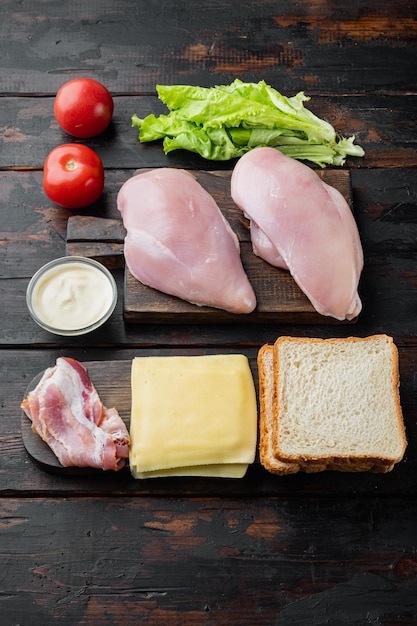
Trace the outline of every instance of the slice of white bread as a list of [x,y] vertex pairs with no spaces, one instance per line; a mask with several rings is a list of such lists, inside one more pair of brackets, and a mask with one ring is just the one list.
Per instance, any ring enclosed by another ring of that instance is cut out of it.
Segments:
[[273,433],[275,396],[274,373],[274,350],[273,345],[266,344],[259,350],[257,359],[259,378],[259,405],[260,409],[259,418],[259,446],[260,460],[263,466],[271,472],[279,475],[292,474],[298,472],[299,468],[298,463],[281,461],[275,457],[273,447]]
[[388,472],[402,459],[407,445],[399,395],[399,375],[398,352],[392,338],[385,335],[375,335],[367,338],[318,339],[287,337],[279,337],[273,347],[262,347],[258,358],[260,385],[260,460],[267,470],[280,474],[293,473],[298,470],[307,472],[324,470]]
[[301,470],[308,472],[318,472],[327,469],[327,463],[325,462],[311,464],[303,467],[297,461],[288,461],[280,460],[274,453],[273,439],[274,429],[276,395],[274,365],[275,361],[274,354],[274,346],[270,344],[266,344],[259,349],[257,361],[258,362],[259,382],[259,402],[260,410],[259,427],[260,431],[259,442],[259,446],[260,460],[263,466],[270,472],[279,475],[283,475],[294,474]]

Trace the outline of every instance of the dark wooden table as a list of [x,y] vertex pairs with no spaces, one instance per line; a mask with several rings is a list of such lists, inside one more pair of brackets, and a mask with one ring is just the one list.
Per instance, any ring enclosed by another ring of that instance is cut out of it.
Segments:
[[[2,0],[0,11],[0,490],[0,625],[9,626],[93,624],[206,625],[417,625],[417,13],[415,3],[407,0],[252,1],[76,0]],[[113,126],[101,136],[85,142],[99,152],[106,169],[106,193],[86,214],[104,217],[113,215],[117,190],[137,168],[169,165],[212,170],[220,166],[180,152],[165,158],[160,145],[140,145],[129,117],[162,110],[154,89],[156,84],[186,83],[207,86],[230,82],[236,77],[252,82],[264,79],[287,96],[303,90],[312,97],[309,107],[344,134],[354,134],[367,153],[363,159],[350,159],[344,168],[351,171],[353,205],[365,252],[365,267],[360,286],[364,307],[356,325],[252,324],[125,324],[122,313],[123,269],[114,269],[121,296],[111,320],[98,332],[76,339],[59,338],[40,330],[30,318],[24,301],[28,280],[42,264],[65,253],[68,211],[53,206],[44,195],[41,183],[44,158],[53,147],[69,140],[53,119],[53,97],[63,81],[86,75],[104,82],[115,98]],[[63,354],[85,361],[125,360],[142,354],[193,354],[240,351],[254,360],[260,346],[282,334],[321,336],[367,335],[380,332],[393,335],[400,352],[401,398],[409,443],[405,459],[388,475],[321,474],[274,477],[255,465],[241,481],[179,480],[134,481],[125,471],[115,475],[71,476],[47,473],[31,461],[22,442],[20,402],[31,379]]]

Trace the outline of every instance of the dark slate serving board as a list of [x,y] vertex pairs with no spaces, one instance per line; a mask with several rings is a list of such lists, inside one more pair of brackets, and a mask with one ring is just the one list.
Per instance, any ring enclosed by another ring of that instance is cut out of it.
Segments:
[[[94,361],[82,363],[86,368],[103,404],[109,408],[115,407],[129,430],[130,424],[131,402],[131,360],[117,360],[115,361]],[[26,450],[32,460],[45,471],[66,475],[76,475],[103,474],[103,471],[91,468],[63,467],[51,449],[32,428],[32,423],[22,410],[21,423],[22,438]],[[25,396],[36,387],[44,372],[40,372],[30,383],[25,392]],[[248,359],[257,391],[257,368],[256,359]]]

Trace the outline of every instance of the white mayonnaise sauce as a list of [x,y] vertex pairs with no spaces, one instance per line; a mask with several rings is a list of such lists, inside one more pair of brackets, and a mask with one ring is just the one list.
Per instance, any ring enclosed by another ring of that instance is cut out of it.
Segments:
[[34,312],[42,322],[54,328],[62,330],[74,330],[84,328],[93,324],[103,317],[112,305],[113,299],[113,288],[107,276],[96,267],[80,262],[70,262],[56,265],[45,271],[33,287],[31,301]]

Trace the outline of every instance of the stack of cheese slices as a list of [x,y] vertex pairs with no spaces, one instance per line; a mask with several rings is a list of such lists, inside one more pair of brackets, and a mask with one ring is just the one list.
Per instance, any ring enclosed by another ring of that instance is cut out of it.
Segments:
[[241,478],[255,458],[257,438],[257,409],[255,385],[248,360],[243,354],[224,355],[136,357],[133,361],[131,374],[132,404],[130,431],[131,442],[129,459],[131,474],[138,479],[173,476],[200,476]]
[[279,337],[273,345],[265,345],[259,350],[258,361],[260,396],[260,461],[268,471],[280,475],[293,474],[297,472],[318,472],[323,470],[388,472],[402,459],[407,445],[399,394],[399,374],[398,351],[391,337],[382,334],[363,338],[328,339]]

